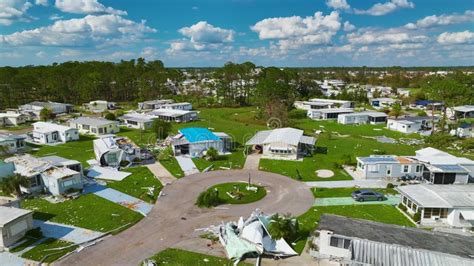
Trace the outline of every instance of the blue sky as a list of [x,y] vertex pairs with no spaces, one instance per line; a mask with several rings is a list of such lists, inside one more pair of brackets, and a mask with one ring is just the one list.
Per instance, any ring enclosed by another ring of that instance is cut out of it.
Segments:
[[421,66],[474,65],[474,0],[279,0],[209,0],[205,1],[167,0],[0,0],[0,65],[11,65],[48,64],[73,60],[95,60],[116,61],[144,57],[148,60],[160,59],[168,66],[220,66],[229,61],[239,62],[251,61],[259,65],[294,66]]

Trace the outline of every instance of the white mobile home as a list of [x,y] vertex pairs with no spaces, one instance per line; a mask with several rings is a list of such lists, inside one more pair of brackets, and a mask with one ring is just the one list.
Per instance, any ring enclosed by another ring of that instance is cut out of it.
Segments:
[[355,109],[347,108],[331,108],[329,109],[312,109],[307,111],[307,116],[312,119],[315,120],[323,120],[338,119],[338,115],[344,114],[353,113]]
[[458,106],[454,107],[454,117],[459,118],[474,118],[474,105],[465,105],[463,106]]
[[423,165],[417,161],[413,159],[406,157],[390,155],[373,155],[369,157],[356,157],[357,163],[356,173],[363,179],[399,178],[404,177],[420,178],[423,174]]
[[179,130],[179,134],[173,137],[168,138],[175,155],[187,155],[191,157],[200,157],[205,155],[206,151],[211,147],[215,149],[221,154],[228,153],[231,147],[232,141],[231,137],[225,133],[219,132],[212,132],[205,128],[184,128]]
[[79,138],[79,133],[77,129],[57,124],[53,123],[45,122],[37,122],[33,124],[33,129],[32,133],[33,141],[37,143],[45,144],[64,143],[71,141],[78,140]]
[[0,113],[0,127],[9,126],[17,126],[26,123],[28,120],[28,116],[24,114],[19,113],[10,111],[5,112],[7,113]]
[[298,109],[304,110],[319,109],[345,108],[353,108],[355,107],[355,103],[351,101],[340,100],[326,99],[316,98],[314,98],[307,101],[295,101],[294,106]]
[[35,101],[37,102],[33,102],[20,106],[19,108],[21,113],[23,113],[28,115],[34,120],[39,120],[40,118],[40,112],[45,108],[47,108],[51,110],[53,114],[57,114],[56,115],[60,114],[69,113],[73,111],[74,106],[70,104],[59,103],[53,102],[43,102]]
[[141,110],[148,110],[159,109],[162,105],[169,104],[173,103],[174,101],[170,99],[163,99],[161,100],[154,100],[142,102],[138,103],[138,109]]
[[370,102],[371,106],[377,109],[388,108],[392,106],[397,103],[401,103],[401,101],[396,99],[388,98],[374,98],[370,100]]
[[12,134],[6,134],[0,133],[0,154],[12,154],[22,150],[26,147],[25,145],[25,141],[26,137],[24,136]]
[[132,128],[145,130],[151,128],[153,124],[153,120],[157,118],[156,117],[145,114],[137,113],[128,113],[118,118],[125,126]]
[[26,232],[33,228],[33,212],[29,210],[22,209],[13,207],[0,206],[0,251],[11,246],[17,242],[25,236]]
[[338,116],[337,120],[339,124],[343,124],[347,125],[352,124],[383,124],[387,122],[387,119],[388,115],[382,112],[376,112],[366,111],[364,112],[342,114],[338,115]]
[[67,121],[70,127],[78,129],[80,133],[87,134],[99,135],[114,134],[120,132],[119,121],[113,121],[101,118],[81,117]]
[[411,265],[415,266],[434,265],[473,265],[474,261],[471,256],[474,251],[474,238],[470,236],[464,236],[439,232],[433,232],[427,230],[346,217],[328,214],[323,214],[320,219],[316,236],[312,241],[314,249],[310,249],[310,253],[316,258],[315,265],[383,265],[392,266]]
[[[430,130],[432,127],[432,117],[406,117],[395,119],[390,117],[387,121],[387,128],[391,130],[398,131],[402,133],[417,133],[423,131]],[[439,118],[435,118],[435,122],[436,120]]]
[[159,109],[164,109],[181,110],[192,110],[192,104],[187,102],[182,102],[178,103],[174,103],[164,104],[159,107]]
[[430,147],[415,151],[417,156],[410,157],[424,164],[423,178],[427,181],[434,184],[467,184],[470,176],[474,178],[474,161],[461,157],[457,157],[443,151]]
[[422,184],[416,185],[408,185],[395,188],[400,192],[402,204],[406,207],[408,212],[412,214],[420,211],[421,215],[420,225],[433,227],[442,226],[468,228],[472,228],[474,223],[474,185],[444,185]]
[[246,145],[252,146],[254,150],[262,153],[264,158],[288,160],[296,160],[300,159],[307,154],[312,152],[316,141],[315,138],[303,135],[303,130],[291,128],[280,128],[272,130],[266,130],[257,132],[250,140],[246,142]]
[[[83,188],[82,173],[71,169],[67,166],[57,166],[46,159],[33,157],[33,156],[27,154],[25,155],[12,157],[5,159],[5,162],[12,162],[15,167],[15,173],[19,174],[30,179],[30,183],[28,187],[21,187],[22,191],[29,194],[34,193],[39,193],[44,192],[49,193],[55,196],[65,194],[72,190],[79,190]],[[65,159],[65,161],[71,161],[71,168],[78,164],[78,162]]]
[[171,122],[176,122],[178,123],[194,121],[198,119],[198,112],[196,111],[181,110],[167,109],[159,109],[151,111],[147,114],[151,116],[152,116],[164,121]]
[[113,110],[117,108],[117,106],[115,102],[111,102],[103,100],[95,100],[97,101],[92,101],[83,105],[88,110],[92,112],[103,112],[109,110]]

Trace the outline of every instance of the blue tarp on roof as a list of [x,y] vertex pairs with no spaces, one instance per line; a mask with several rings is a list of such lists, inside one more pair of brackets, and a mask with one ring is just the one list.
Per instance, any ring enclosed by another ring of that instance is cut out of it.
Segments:
[[185,128],[179,130],[181,134],[183,134],[190,143],[206,141],[216,141],[221,140],[216,135],[207,129],[205,128]]
[[426,106],[430,104],[437,103],[442,103],[440,104],[444,103],[440,101],[426,100],[417,100],[416,99],[415,104],[421,106]]

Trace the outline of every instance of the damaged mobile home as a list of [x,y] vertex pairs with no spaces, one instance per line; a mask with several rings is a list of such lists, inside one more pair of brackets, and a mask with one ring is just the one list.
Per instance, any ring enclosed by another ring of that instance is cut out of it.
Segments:
[[107,135],[93,141],[94,148],[94,152],[96,157],[97,162],[102,166],[119,167],[121,164],[123,162],[128,164],[140,158],[140,148],[132,142],[127,138],[123,137],[117,137],[113,135]]
[[224,247],[228,258],[234,260],[236,264],[243,258],[252,256],[259,257],[263,255],[278,257],[286,257],[298,255],[284,239],[273,239],[268,231],[268,227],[271,222],[270,217],[264,214],[258,208],[246,220],[242,217],[236,222],[229,222],[208,230],[210,231],[218,236],[221,243]]

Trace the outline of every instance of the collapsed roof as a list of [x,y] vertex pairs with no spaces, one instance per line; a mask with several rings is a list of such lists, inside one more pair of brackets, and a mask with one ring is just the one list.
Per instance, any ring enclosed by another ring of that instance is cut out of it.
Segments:
[[241,216],[238,222],[230,222],[221,225],[210,231],[218,236],[221,243],[224,247],[228,258],[234,260],[239,261],[247,255],[255,255],[259,256],[263,255],[267,255],[279,257],[293,256],[298,255],[284,239],[273,239],[268,230],[269,221],[270,216],[264,215],[258,208],[245,220]]

